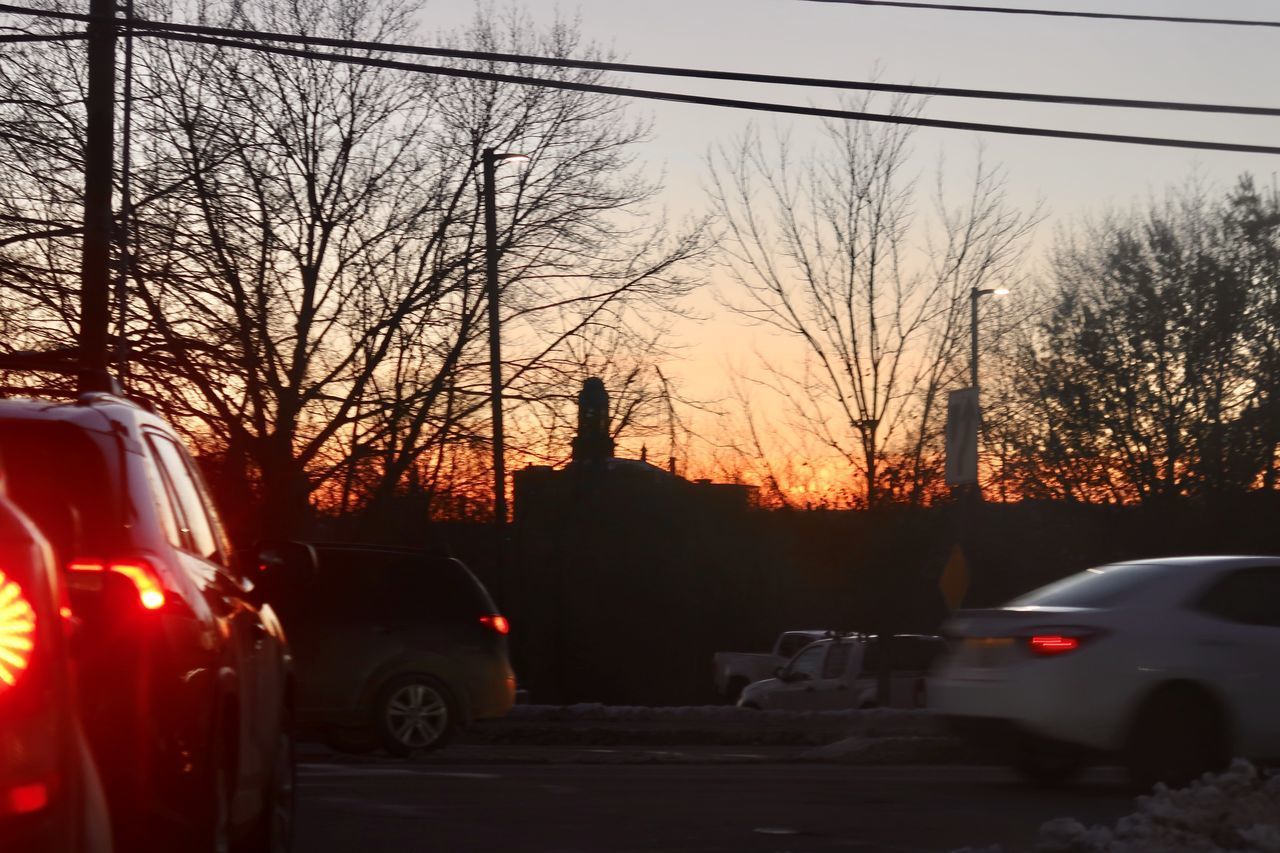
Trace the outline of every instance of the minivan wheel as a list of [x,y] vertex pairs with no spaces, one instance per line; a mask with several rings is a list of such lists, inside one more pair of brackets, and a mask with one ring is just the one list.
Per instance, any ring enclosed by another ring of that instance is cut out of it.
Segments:
[[384,688],[376,705],[378,730],[385,748],[394,755],[406,755],[438,749],[447,743],[452,736],[456,727],[455,715],[448,692],[440,682],[430,676],[414,675],[397,679]]

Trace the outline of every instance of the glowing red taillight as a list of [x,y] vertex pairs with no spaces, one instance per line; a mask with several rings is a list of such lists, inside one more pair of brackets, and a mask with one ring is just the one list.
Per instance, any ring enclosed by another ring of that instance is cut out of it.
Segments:
[[0,571],[0,694],[14,686],[29,665],[35,646],[36,615],[19,585]]
[[149,610],[157,610],[165,604],[165,594],[158,574],[153,566],[145,560],[137,559],[109,561],[90,559],[78,559],[70,563],[68,567],[70,571],[84,573],[98,573],[109,572],[117,574],[130,580],[136,589],[142,606]]
[[1040,655],[1049,656],[1063,654],[1076,650],[1080,645],[1080,637],[1047,634],[1031,636],[1028,641],[1032,651]]
[[500,634],[505,635],[509,633],[510,627],[508,620],[503,615],[493,614],[480,617],[480,622]]
[[42,809],[49,803],[49,790],[47,785],[43,783],[34,783],[10,788],[5,797],[5,804],[8,814],[28,814]]

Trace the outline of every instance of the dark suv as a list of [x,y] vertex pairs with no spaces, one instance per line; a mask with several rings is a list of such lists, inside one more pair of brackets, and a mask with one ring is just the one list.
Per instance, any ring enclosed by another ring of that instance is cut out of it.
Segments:
[[333,544],[301,545],[294,543],[266,549],[262,555],[263,582],[289,636],[297,667],[297,704],[299,725],[340,748],[355,750],[382,746],[395,755],[434,749],[446,743],[457,729],[477,719],[506,715],[514,702],[515,680],[507,655],[507,620],[498,612],[484,587],[460,561],[440,555],[396,548]]
[[118,851],[223,851],[234,841],[253,851],[283,850],[288,847],[292,817],[293,757],[289,711],[292,666],[279,623],[240,570],[199,473],[175,432],[160,418],[123,397],[88,392],[68,403],[39,399],[0,399],[0,446],[10,497],[46,536],[68,587],[67,616],[74,621],[72,656],[80,719],[104,782]]

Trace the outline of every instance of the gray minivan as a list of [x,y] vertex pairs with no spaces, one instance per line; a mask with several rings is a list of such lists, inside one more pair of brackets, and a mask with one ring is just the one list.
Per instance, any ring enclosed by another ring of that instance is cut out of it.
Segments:
[[260,549],[262,581],[280,617],[294,653],[297,684],[296,711],[299,728],[341,749],[353,751],[382,747],[397,755],[439,748],[473,720],[504,716],[514,703],[515,679],[507,654],[508,624],[476,577],[457,559],[422,551],[369,545],[291,543]]

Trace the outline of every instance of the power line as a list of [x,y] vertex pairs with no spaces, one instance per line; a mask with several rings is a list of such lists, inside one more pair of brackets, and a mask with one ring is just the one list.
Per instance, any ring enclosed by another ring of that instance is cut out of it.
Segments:
[[953,11],[980,12],[1006,14],[1152,22],[1280,28],[1280,21],[1262,21],[1256,20],[1147,15],[1133,14],[997,7],[915,2],[906,2],[902,0],[807,0],[811,2],[842,3],[852,5],[874,6]]
[[[139,21],[135,19],[129,24],[151,37],[304,58],[447,76],[653,100],[784,114],[1016,135],[1242,153],[1280,154],[1280,147],[1027,127],[842,110],[713,97],[539,78],[527,76],[319,52],[185,33],[176,30],[213,29],[234,33],[243,31]],[[0,3],[0,12],[46,16],[70,20],[90,20],[90,16],[68,13],[52,13]],[[319,42],[313,37],[260,34],[259,38],[295,42]],[[375,44],[325,39],[339,46],[364,50],[381,49],[362,45]],[[401,47],[408,52],[426,52],[441,49]],[[567,63],[571,60],[543,60],[547,63]],[[501,54],[486,54],[495,58]]]
[[[1280,117],[1280,108],[1136,99],[1122,99],[870,82],[686,68],[526,55],[384,43],[141,20],[135,19],[122,21],[126,27],[163,32],[187,33],[235,39],[248,39],[323,46],[377,52],[410,54],[479,61],[607,71],[804,87],[868,91],[917,95],[1120,108]],[[56,17],[80,20],[88,17],[69,13],[55,13]],[[23,8],[0,4],[0,11],[14,11]],[[26,9],[25,14],[46,14],[37,10]]]
[[47,35],[37,34],[0,34],[0,43],[35,42],[51,42],[84,40],[88,37],[83,33],[67,33],[65,34],[51,34]]
[[1029,136],[1241,153],[1280,154],[1280,147],[1052,129],[936,119],[904,115],[891,115],[705,96],[540,78],[502,73],[320,52],[178,33],[152,32],[144,35],[176,41],[259,51],[281,55],[437,75],[634,98],[804,116]]

